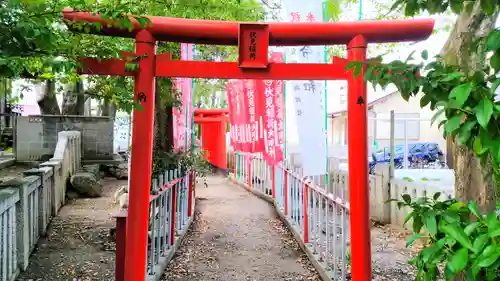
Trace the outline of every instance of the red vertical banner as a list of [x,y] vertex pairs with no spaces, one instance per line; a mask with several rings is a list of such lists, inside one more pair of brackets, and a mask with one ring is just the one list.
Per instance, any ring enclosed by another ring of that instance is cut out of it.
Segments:
[[[285,107],[284,100],[284,80],[276,80],[273,82],[275,96],[274,94],[274,98],[275,118],[276,123],[275,130],[275,162],[280,162],[284,160],[285,131],[285,126],[284,117],[285,113],[284,111]],[[281,52],[271,52],[271,62],[278,63],[284,63],[284,54]]]
[[[257,80],[257,97],[260,101],[257,107],[257,112],[259,112],[262,117],[261,125],[262,125],[264,149],[264,158],[268,164],[273,165],[278,162],[282,161],[284,157],[283,148],[285,136],[284,127],[284,101],[283,80]],[[273,52],[271,55],[271,62],[284,62],[284,54],[277,52]]]
[[248,104],[248,123],[250,131],[249,137],[251,145],[251,152],[264,152],[264,143],[263,139],[259,133],[261,131],[259,122],[262,116],[262,111],[257,109],[261,103],[262,98],[257,94],[256,81],[254,80],[245,80],[245,97]]
[[263,80],[264,89],[264,93],[265,103],[264,101],[265,108],[265,112],[263,120],[264,136],[265,150],[264,157],[266,161],[271,165],[275,163],[276,153],[276,146],[275,139],[276,141],[275,132],[275,116],[274,95],[275,97],[274,89],[273,80]]
[[230,144],[236,152],[239,148],[237,140],[237,129],[235,124],[236,124],[235,120],[238,118],[236,118],[235,109],[235,92],[234,85],[233,81],[228,81],[226,85],[226,93],[228,104],[229,113],[230,127]]
[[235,124],[237,131],[237,140],[240,151],[246,152],[250,152],[251,148],[251,145],[249,137],[250,133],[249,119],[248,108],[248,99],[244,89],[244,81],[240,80],[234,80],[233,84],[235,89],[234,102],[236,121],[235,119]]

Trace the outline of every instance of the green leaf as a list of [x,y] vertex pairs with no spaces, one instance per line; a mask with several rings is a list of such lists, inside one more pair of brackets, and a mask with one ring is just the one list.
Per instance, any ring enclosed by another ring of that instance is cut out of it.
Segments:
[[444,78],[439,79],[440,82],[448,82],[457,79],[462,78],[464,75],[460,72],[454,72],[452,73],[446,73],[444,77]]
[[434,236],[436,236],[437,232],[437,224],[435,215],[431,214],[430,214],[425,217],[425,226],[426,228],[429,232],[431,234]]
[[431,102],[432,98],[432,96],[427,94],[424,94],[420,100],[420,107],[423,108]]
[[444,270],[445,278],[445,280],[452,280],[453,278],[456,274],[456,272],[454,272],[454,270],[450,264],[450,261],[446,266]]
[[357,66],[356,67],[353,72],[354,79],[355,78],[357,78],[361,73],[363,69],[363,65],[361,64]]
[[408,238],[406,242],[406,246],[405,247],[407,248],[413,245],[416,241],[422,237],[422,235],[418,233],[413,234],[410,238]]
[[428,52],[427,50],[423,50],[421,53],[421,55],[422,59],[427,60],[428,58]]
[[414,233],[420,233],[421,230],[423,225],[422,218],[419,216],[414,216],[413,221],[412,228]]
[[464,228],[464,232],[469,236],[471,235],[471,233],[481,224],[478,222],[476,222],[468,225]]
[[456,212],[458,211],[466,205],[462,202],[457,202],[452,204],[451,204],[449,208],[449,210]]
[[467,205],[468,208],[471,212],[473,214],[479,219],[480,219],[481,221],[482,217],[479,210],[477,203],[470,201]]
[[411,196],[408,194],[403,194],[402,196],[403,200],[406,204],[410,204],[411,202]]
[[476,155],[480,156],[487,152],[487,148],[483,146],[480,138],[478,137],[476,137],[473,143],[473,150]]
[[497,92],[496,91],[496,90],[500,84],[500,78],[496,78],[492,84],[491,89],[490,87],[490,92],[493,93]]
[[433,200],[438,200],[442,193],[440,192],[436,192],[433,196]]
[[371,64],[366,70],[364,74],[363,80],[366,81],[372,81],[374,76],[374,71],[376,67],[376,65],[375,64]]
[[487,234],[483,234],[475,238],[473,245],[473,250],[471,250],[475,253],[478,253],[482,251],[489,239],[489,235]]
[[453,13],[457,14],[461,12],[464,6],[464,4],[462,0],[450,0],[450,7],[453,12]]
[[346,65],[345,70],[346,72],[359,66],[357,65],[360,65],[360,62],[358,61],[352,61],[350,62]]
[[468,237],[464,231],[458,224],[454,223],[454,224],[443,225],[442,227],[442,231],[444,232],[452,238],[454,239],[464,247],[468,248],[472,251],[475,251],[474,250],[473,246]]
[[494,12],[496,7],[495,6],[497,2],[492,0],[480,0],[481,7],[484,12],[489,15],[490,15]]
[[464,270],[468,262],[468,249],[466,248],[461,248],[455,253],[448,264],[450,270],[455,274],[460,272]]
[[490,245],[486,247],[482,253],[478,258],[479,261],[478,266],[481,267],[486,267],[490,266],[500,258],[500,245],[496,244],[497,245]]
[[497,51],[492,57],[491,56],[490,63],[491,67],[496,71],[498,71],[500,68],[500,52]]
[[467,84],[462,84],[455,87],[454,87],[450,93],[449,97],[455,99],[458,103],[454,105],[458,107],[459,108],[461,108],[469,97],[472,89],[473,87],[472,83],[465,83]]
[[465,113],[461,112],[459,114],[452,117],[447,120],[444,127],[446,135],[450,135],[459,128],[463,118],[465,117]]
[[488,122],[490,121],[493,111],[493,104],[491,100],[487,99],[482,99],[479,103],[474,109],[478,122],[483,128],[487,129]]
[[495,229],[488,229],[489,232],[488,233],[491,238],[500,236],[500,227],[499,227]]
[[466,144],[466,142],[470,139],[472,131],[472,129],[476,126],[477,122],[478,121],[472,120],[470,120],[463,124],[460,128],[458,138],[459,136],[459,142],[462,144]]
[[487,51],[495,51],[500,48],[500,31],[498,30],[494,30],[490,32],[487,37],[486,42]]

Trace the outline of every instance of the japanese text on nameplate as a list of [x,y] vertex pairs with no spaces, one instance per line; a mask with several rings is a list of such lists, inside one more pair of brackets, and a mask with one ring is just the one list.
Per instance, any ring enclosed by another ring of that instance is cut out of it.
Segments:
[[250,32],[250,39],[249,52],[249,57],[251,60],[255,60],[256,58],[256,40],[257,36],[256,32]]

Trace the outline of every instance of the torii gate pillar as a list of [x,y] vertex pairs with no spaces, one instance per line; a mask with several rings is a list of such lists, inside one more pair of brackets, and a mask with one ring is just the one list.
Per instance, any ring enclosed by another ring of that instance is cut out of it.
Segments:
[[[134,88],[134,100],[142,103],[143,110],[134,110],[132,131],[131,166],[130,181],[129,196],[133,199],[128,209],[127,227],[126,236],[128,241],[136,241],[139,243],[147,243],[148,239],[148,235],[147,231],[135,231],[138,230],[148,229],[148,220],[143,218],[148,218],[149,206],[150,190],[149,186],[143,184],[151,182],[154,122],[155,100],[155,63],[156,41],[148,30],[140,30],[136,37],[136,54],[143,55],[139,63],[140,71],[136,73]],[[133,264],[137,261],[137,257],[146,257],[147,247],[132,247],[128,244],[126,249],[125,264]],[[136,274],[136,272],[142,273],[132,268],[126,269],[125,274]],[[141,280],[139,276],[136,280]]]

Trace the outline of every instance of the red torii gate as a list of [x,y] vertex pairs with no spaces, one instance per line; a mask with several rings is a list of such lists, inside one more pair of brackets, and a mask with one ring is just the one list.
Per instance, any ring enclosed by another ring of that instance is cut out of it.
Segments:
[[208,152],[207,161],[218,168],[227,169],[226,146],[226,127],[228,120],[229,109],[196,109],[194,112],[194,122],[201,125],[201,131],[202,149]]
[[[104,35],[136,38],[136,55],[141,56],[138,72],[125,72],[125,61],[119,59],[100,61],[87,59],[83,74],[135,76],[134,98],[142,103],[144,111],[134,111],[132,143],[132,158],[130,178],[130,197],[126,238],[125,281],[144,281],[146,270],[149,192],[151,177],[154,110],[154,77],[180,77],[236,79],[303,80],[348,80],[348,114],[349,176],[351,215],[351,231],[352,281],[371,281],[371,254],[369,209],[367,117],[366,92],[366,84],[363,80],[363,73],[355,79],[345,68],[348,61],[365,61],[367,43],[379,43],[423,40],[431,35],[435,21],[429,19],[381,21],[365,21],[334,23],[274,23],[264,24],[223,21],[195,20],[149,16],[153,25],[142,29],[139,23],[133,19],[133,30],[113,26],[107,27],[107,21],[98,15],[66,9],[62,13],[66,20],[91,23],[99,22],[103,27],[99,33]],[[173,61],[169,54],[156,54],[155,40],[204,44],[239,45],[239,62]],[[298,64],[268,63],[268,46],[326,45],[347,44],[347,60],[335,58],[332,64]]]

